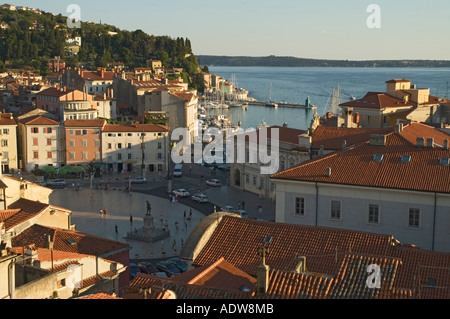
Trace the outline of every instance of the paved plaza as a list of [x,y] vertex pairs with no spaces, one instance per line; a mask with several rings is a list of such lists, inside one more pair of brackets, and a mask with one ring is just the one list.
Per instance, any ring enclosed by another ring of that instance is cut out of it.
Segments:
[[[177,203],[171,203],[168,198],[167,189],[167,181],[156,176],[148,177],[149,183],[142,185],[134,185],[132,194],[122,190],[129,185],[128,180],[139,175],[132,176],[121,174],[107,175],[102,179],[95,179],[91,187],[89,180],[75,180],[74,185],[80,185],[81,189],[77,191],[70,181],[68,189],[55,189],[50,197],[50,204],[72,210],[72,223],[76,225],[76,230],[85,233],[129,244],[130,248],[130,260],[143,260],[162,259],[177,256],[190,234],[203,218],[214,212],[214,205],[219,211],[221,207],[230,205],[238,209],[238,202],[245,201],[245,208],[251,219],[275,220],[275,204],[270,200],[261,200],[258,196],[226,185],[228,177],[227,172],[219,172],[213,177],[222,180],[224,186],[217,188],[204,186],[204,181],[208,178],[212,178],[209,168],[194,166],[192,172],[186,172],[183,178],[174,179],[173,188],[185,188],[192,194],[198,191],[198,186],[203,177],[202,191],[204,191],[212,204],[202,204],[194,203],[190,198],[182,199]],[[144,225],[144,218],[147,212],[147,201],[151,204],[155,227],[163,228],[166,224],[170,233],[170,237],[154,243],[150,243],[125,239],[127,233],[141,229]],[[111,184],[111,190],[103,190],[106,183]],[[263,211],[261,215],[257,208],[259,204],[263,205]],[[188,217],[192,210],[191,221],[184,217],[185,210]],[[106,217],[100,215],[100,210],[107,210]],[[133,223],[130,222],[131,215]]]
[[[82,232],[125,243],[130,244],[130,259],[157,259],[176,256],[180,253],[182,243],[186,241],[190,233],[206,215],[192,209],[192,220],[184,219],[184,211],[189,216],[191,208],[177,203],[171,203],[166,199],[135,193],[131,195],[127,192],[84,189],[78,191],[74,189],[54,190],[50,198],[50,204],[72,210],[72,223],[76,225],[76,230]],[[147,212],[147,201],[151,202],[155,228],[163,228],[166,223],[170,232],[170,237],[154,243],[126,240],[127,233],[135,229],[140,229],[144,226],[143,219]],[[107,209],[107,216],[100,216],[100,210]],[[116,224],[119,228],[116,234]],[[133,217],[130,223],[130,214]]]

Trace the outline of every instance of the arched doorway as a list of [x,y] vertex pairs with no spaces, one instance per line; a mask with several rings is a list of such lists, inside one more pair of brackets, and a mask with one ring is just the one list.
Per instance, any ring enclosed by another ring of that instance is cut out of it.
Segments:
[[239,170],[237,170],[239,169],[235,170],[235,174],[234,178],[235,182],[235,186],[240,187],[241,185],[241,174]]

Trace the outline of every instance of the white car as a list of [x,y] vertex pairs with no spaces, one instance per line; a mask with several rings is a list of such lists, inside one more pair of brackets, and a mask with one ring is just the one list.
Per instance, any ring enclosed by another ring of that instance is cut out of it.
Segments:
[[207,196],[203,194],[198,194],[193,196],[190,198],[194,201],[201,203],[208,203],[209,201]]
[[189,197],[190,195],[190,194],[187,190],[183,189],[177,189],[179,190],[175,190],[174,189],[173,194],[181,197]]
[[147,183],[147,182],[146,178],[142,177],[138,177],[140,178],[137,178],[133,180],[131,180],[131,184],[143,184]]
[[223,184],[220,183],[222,182],[216,179],[211,179],[213,180],[209,180],[205,183],[209,186],[215,187],[219,187]]

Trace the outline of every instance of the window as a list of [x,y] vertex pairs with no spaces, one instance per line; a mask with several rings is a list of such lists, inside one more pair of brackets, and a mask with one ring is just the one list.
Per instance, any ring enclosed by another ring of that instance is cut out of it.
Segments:
[[108,149],[112,149],[112,144],[110,143],[108,143]]
[[95,140],[95,147],[100,147],[100,140]]
[[257,177],[253,177],[253,185],[256,186],[257,184]]
[[9,129],[3,129],[3,134],[5,135],[9,135],[9,131],[10,133]]
[[74,160],[75,158],[75,153],[74,152],[70,152],[70,154],[69,155],[71,160]]
[[33,138],[33,144],[31,145],[36,146],[38,146],[39,142],[38,144],[38,139],[37,138]]
[[82,135],[87,135],[87,130],[82,130]]
[[9,153],[7,152],[2,152],[2,158],[5,159],[9,159]]
[[158,171],[161,172],[162,170],[162,164],[158,164]]
[[275,192],[275,184],[273,183],[271,183],[271,192]]
[[260,178],[260,188],[263,189],[264,189],[265,185],[265,180],[262,178]]
[[132,154],[128,154],[128,160],[131,160],[132,158]]
[[369,211],[368,222],[372,224],[378,224],[379,222],[379,205],[374,204],[370,204],[369,207]]
[[134,135],[132,133],[128,133],[128,137],[132,137]]
[[158,159],[161,160],[162,158],[162,153],[158,153]]
[[31,128],[31,133],[35,134],[39,133],[39,128]]
[[410,208],[409,211],[409,217],[408,226],[412,228],[419,228],[420,222],[420,210],[416,208]]
[[250,183],[250,176],[249,175],[245,175],[246,182],[247,184]]
[[39,159],[39,152],[35,151],[33,153],[33,159]]
[[118,143],[117,146],[118,149],[122,149],[122,144],[120,143]]
[[128,143],[128,149],[131,149],[132,148],[132,144],[130,143]]
[[69,143],[70,147],[75,147],[75,141],[74,140],[70,140]]
[[69,135],[74,135],[74,130],[69,130]]
[[162,149],[162,143],[158,143],[158,149]]
[[88,153],[87,152],[83,152],[82,154],[82,158],[83,160],[87,160],[88,158]]
[[340,201],[332,200],[331,203],[331,219],[341,219],[341,203]]
[[52,139],[47,139],[47,146],[51,146],[52,144]]
[[82,140],[82,147],[87,147],[87,140]]
[[439,161],[439,165],[444,166],[449,166],[450,164],[450,159],[448,158],[441,158]]
[[95,155],[95,160],[100,160],[100,152],[96,152]]
[[117,158],[119,161],[122,160],[122,154],[118,154],[117,157]]
[[51,152],[47,152],[47,159],[52,159],[53,157],[53,153]]
[[52,132],[52,128],[44,128],[43,131],[44,133],[51,134]]
[[370,125],[371,121],[371,116],[367,116],[367,123],[369,123]]
[[8,140],[2,140],[1,144],[3,148],[4,147],[7,147],[8,145]]
[[120,133],[118,133],[118,137],[122,137],[122,134]]
[[402,163],[406,163],[404,164],[410,163],[411,159],[411,156],[407,155],[405,155],[401,157],[400,162]]
[[295,201],[295,215],[302,216],[306,215],[305,214],[305,198],[296,198]]

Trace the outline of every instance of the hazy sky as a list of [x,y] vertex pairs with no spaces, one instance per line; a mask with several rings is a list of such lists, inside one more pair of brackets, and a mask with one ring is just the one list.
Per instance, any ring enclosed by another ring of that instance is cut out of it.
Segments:
[[[195,55],[263,56],[272,55],[310,58],[359,60],[374,59],[450,59],[450,0],[421,1],[417,0],[340,0],[277,0],[228,0],[224,1],[204,0],[153,0],[101,1],[74,0],[50,1],[8,0],[10,4],[27,6],[59,14],[68,15],[67,8],[70,3],[78,4],[81,9],[81,20],[100,22],[114,25],[120,28],[132,31],[140,29],[149,34],[190,38]],[[380,28],[371,29],[367,27],[367,21],[373,12],[367,13],[367,7],[372,4],[377,4],[381,10]]]

